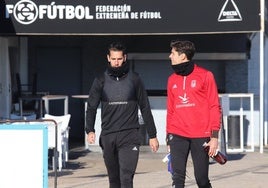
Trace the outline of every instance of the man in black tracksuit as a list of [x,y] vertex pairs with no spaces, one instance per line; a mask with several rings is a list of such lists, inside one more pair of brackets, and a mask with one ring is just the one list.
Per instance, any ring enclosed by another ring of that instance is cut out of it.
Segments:
[[89,143],[95,143],[95,131],[94,127],[96,115],[96,111],[99,104],[101,101],[101,109],[102,129],[100,137],[100,145],[103,151],[103,155],[109,178],[110,188],[133,188],[133,180],[138,161],[140,144],[139,135],[138,109],[140,108],[147,130],[149,137],[149,144],[153,152],[158,151],[159,144],[156,135],[156,129],[150,107],[146,91],[140,78],[136,72],[129,71],[129,64],[126,60],[126,51],[124,46],[120,43],[112,43],[109,47],[107,56],[108,64],[107,71],[95,79],[89,93],[88,103],[87,107],[86,126],[87,139]]

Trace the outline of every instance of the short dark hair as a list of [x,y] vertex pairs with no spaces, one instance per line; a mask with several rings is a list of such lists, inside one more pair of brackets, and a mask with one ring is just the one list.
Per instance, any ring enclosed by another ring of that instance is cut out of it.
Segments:
[[185,41],[175,40],[170,42],[170,47],[175,49],[178,53],[184,53],[187,57],[188,60],[192,60],[193,57],[195,53],[195,47],[193,43],[189,41]]
[[107,54],[109,55],[110,53],[110,51],[122,51],[124,56],[127,52],[126,53],[126,48],[124,44],[120,42],[114,42],[110,44],[108,48]]

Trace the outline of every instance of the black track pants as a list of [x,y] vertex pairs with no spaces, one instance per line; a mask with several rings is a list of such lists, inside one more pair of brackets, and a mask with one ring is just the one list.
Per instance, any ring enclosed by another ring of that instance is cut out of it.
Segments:
[[210,182],[208,177],[209,165],[209,158],[208,154],[204,151],[203,146],[202,146],[204,142],[208,142],[210,138],[188,138],[182,137],[175,135],[173,135],[173,137],[170,141],[171,165],[172,163],[173,173],[172,177],[173,181],[173,184],[175,188],[184,188],[185,184],[186,168],[189,152],[191,152],[192,162],[193,160],[194,172],[195,178],[199,188],[209,188],[211,187]]
[[139,148],[140,144],[139,137],[139,133],[137,129],[133,129],[100,136],[100,144],[103,150],[103,155],[109,178],[110,188],[133,188],[133,180],[137,165],[139,154]]

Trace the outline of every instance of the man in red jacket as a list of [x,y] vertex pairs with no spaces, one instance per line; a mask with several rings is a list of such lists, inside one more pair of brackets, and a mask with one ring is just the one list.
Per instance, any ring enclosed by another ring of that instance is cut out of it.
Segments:
[[[168,78],[167,95],[167,124],[166,128],[167,138],[167,144],[170,150],[172,167],[173,171],[172,177],[173,181],[173,186],[176,188],[184,188],[186,171],[186,166],[189,153],[191,153],[194,169],[194,173],[197,184],[199,188],[212,188],[208,177],[209,165],[209,156],[214,156],[218,147],[218,135],[220,127],[221,113],[217,89],[213,74],[209,71],[196,65],[192,60],[195,52],[195,47],[193,43],[189,41],[173,41],[170,45],[172,49],[169,57],[171,61],[171,65],[174,71],[174,73]],[[204,142],[207,142],[210,148],[208,152],[205,152],[203,146]]]

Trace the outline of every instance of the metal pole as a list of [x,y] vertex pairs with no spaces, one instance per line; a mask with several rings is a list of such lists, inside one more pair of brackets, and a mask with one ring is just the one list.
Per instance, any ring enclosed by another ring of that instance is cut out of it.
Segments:
[[263,134],[264,110],[264,27],[265,17],[264,13],[265,1],[263,0],[261,0],[261,20],[260,41],[260,94],[259,92],[260,100],[260,153],[263,153]]

